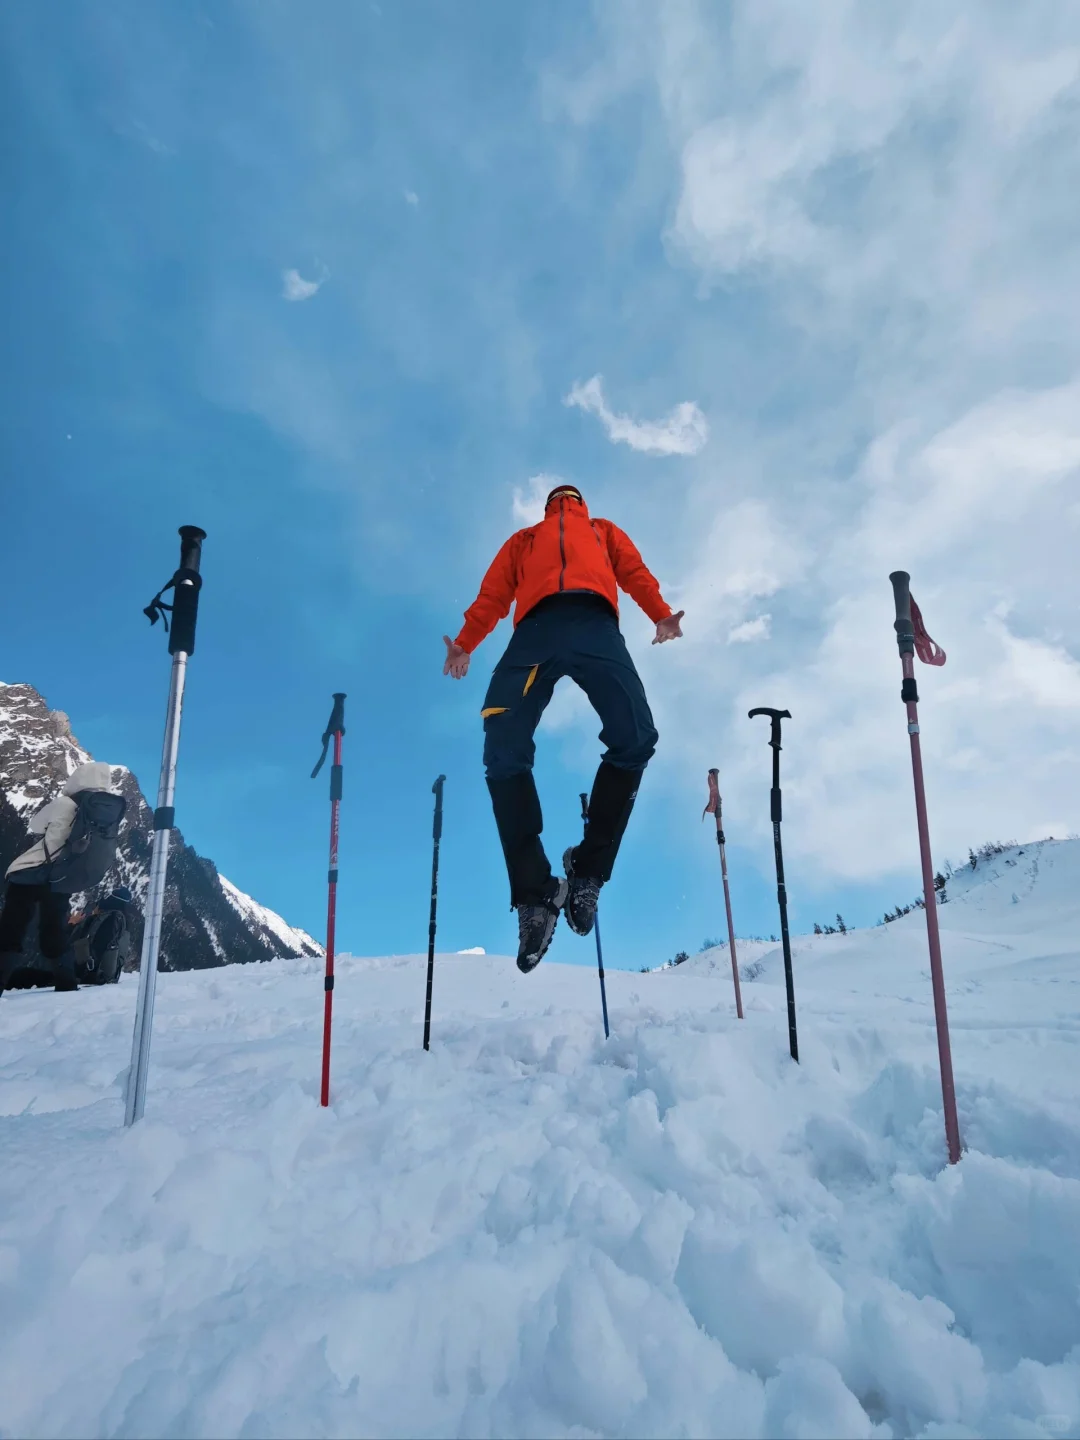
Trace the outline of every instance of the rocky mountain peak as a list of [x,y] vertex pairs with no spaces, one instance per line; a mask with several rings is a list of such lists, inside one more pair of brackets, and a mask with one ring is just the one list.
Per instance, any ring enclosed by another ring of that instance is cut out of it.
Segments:
[[[289,955],[321,955],[318,943],[221,877],[212,861],[199,856],[176,829],[172,833],[162,932],[160,969],[208,968],[229,963],[246,963]],[[75,738],[67,713],[50,708],[38,691],[28,684],[0,684],[0,874],[23,845],[28,819],[61,790],[69,775],[81,764],[94,758]],[[146,895],[152,839],[152,812],[134,774],[122,766],[113,766],[113,786],[128,801],[115,864],[99,888],[103,894],[116,884],[127,884],[135,897],[137,914],[133,918],[133,953],[138,956],[142,932],[142,907]],[[28,939],[25,953],[29,965],[41,961],[34,940]],[[95,895],[73,897],[73,913],[94,901]]]

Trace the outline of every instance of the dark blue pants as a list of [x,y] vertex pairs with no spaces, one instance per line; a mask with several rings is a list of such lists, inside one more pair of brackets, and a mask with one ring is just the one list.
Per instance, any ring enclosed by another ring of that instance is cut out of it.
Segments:
[[512,905],[538,903],[552,895],[555,885],[540,839],[542,814],[532,775],[535,751],[534,732],[559,680],[568,676],[584,690],[603,725],[599,737],[606,750],[594,784],[585,836],[573,854],[575,873],[608,880],[644,768],[656,750],[657,734],[641,682],[628,652],[612,608],[599,596],[575,593],[548,597],[521,621],[492,676],[483,706],[485,768],[510,879]]

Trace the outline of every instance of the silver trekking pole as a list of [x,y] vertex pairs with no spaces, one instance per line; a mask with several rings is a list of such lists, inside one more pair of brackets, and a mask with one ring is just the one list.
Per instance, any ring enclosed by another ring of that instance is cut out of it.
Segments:
[[[201,545],[207,534],[197,526],[181,526],[180,567],[144,611],[154,625],[160,617],[169,631],[167,612],[172,612],[172,626],[168,641],[172,664],[157,802],[153,818],[153,845],[145,912],[135,1027],[126,1093],[125,1126],[131,1126],[144,1112],[170,834],[174,824],[175,783],[187,660],[194,650],[200,585]],[[161,597],[172,588],[173,604],[166,603]]]

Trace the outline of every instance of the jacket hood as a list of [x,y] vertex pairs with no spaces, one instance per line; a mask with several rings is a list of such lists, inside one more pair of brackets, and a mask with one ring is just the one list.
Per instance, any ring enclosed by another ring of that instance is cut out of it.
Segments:
[[67,780],[62,793],[70,797],[84,790],[112,790],[112,766],[105,762],[92,761],[79,765]]
[[545,510],[545,519],[558,513],[561,504],[568,507],[568,513],[581,514],[586,520],[590,518],[588,508],[584,500],[571,496],[565,496],[558,498],[554,498],[549,501]]

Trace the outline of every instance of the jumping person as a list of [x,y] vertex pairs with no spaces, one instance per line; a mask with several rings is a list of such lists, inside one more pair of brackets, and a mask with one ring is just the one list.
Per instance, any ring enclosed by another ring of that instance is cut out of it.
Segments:
[[[537,966],[550,945],[561,909],[574,933],[586,936],[593,927],[600,888],[609,878],[641,779],[658,739],[642,684],[618,626],[618,588],[628,593],[657,626],[653,644],[680,637],[683,611],[673,614],[632,541],[609,520],[591,518],[579,489],[564,483],[549,493],[542,522],[514,533],[493,560],[456,641],[445,635],[446,655],[443,673],[460,680],[468,671],[471,654],[516,602],[513,636],[490,681],[483,707],[485,771],[519,921],[518,967],[526,974]],[[567,675],[582,688],[603,723],[599,738],[606,748],[594,781],[583,840],[563,854],[566,879],[554,877],[541,841],[542,813],[532,773],[535,730],[559,679]]]

